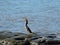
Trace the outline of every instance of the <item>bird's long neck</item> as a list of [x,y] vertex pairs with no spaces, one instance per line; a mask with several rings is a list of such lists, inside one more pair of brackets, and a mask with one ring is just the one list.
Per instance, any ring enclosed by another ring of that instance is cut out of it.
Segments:
[[27,21],[25,25],[26,26],[28,26]]
[[28,24],[26,22],[25,26],[27,31]]
[[26,20],[25,25],[27,29],[28,26],[28,20]]
[[32,33],[32,32],[28,26],[28,22],[27,21],[25,25],[26,27],[26,31],[27,29],[28,33]]

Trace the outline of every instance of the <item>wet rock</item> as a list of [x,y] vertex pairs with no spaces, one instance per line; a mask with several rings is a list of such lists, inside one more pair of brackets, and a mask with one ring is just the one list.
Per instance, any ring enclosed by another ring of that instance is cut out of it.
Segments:
[[7,31],[0,31],[0,39],[4,39],[14,37],[14,36],[25,35],[24,33],[13,32]]
[[1,42],[0,45],[3,45]]
[[12,43],[4,40],[1,40],[0,43],[3,45],[14,45]]

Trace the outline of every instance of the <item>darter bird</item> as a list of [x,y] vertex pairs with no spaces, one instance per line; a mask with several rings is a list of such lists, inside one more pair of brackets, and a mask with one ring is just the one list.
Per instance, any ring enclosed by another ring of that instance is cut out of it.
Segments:
[[25,23],[25,27],[28,33],[32,33],[32,32],[28,26],[28,20],[25,16],[24,19]]

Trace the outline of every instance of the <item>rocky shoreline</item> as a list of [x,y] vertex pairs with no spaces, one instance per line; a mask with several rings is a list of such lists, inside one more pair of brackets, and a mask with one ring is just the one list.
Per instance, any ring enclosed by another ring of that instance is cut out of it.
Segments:
[[[56,37],[54,36],[50,36],[46,37],[48,36],[39,36],[33,33],[30,34],[18,33],[15,32],[15,33],[7,31],[4,31],[0,32],[0,45],[40,45],[53,44],[58,44],[56,43],[60,44],[60,39],[56,39]],[[47,38],[49,37],[50,37],[51,38]]]

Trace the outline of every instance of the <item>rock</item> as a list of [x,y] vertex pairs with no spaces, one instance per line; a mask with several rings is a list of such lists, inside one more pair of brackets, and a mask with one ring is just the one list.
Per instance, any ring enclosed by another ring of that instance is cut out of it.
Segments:
[[4,40],[1,40],[0,43],[3,45],[14,45],[12,43]]
[[14,37],[17,36],[25,35],[27,34],[15,32],[5,31],[1,31],[0,34],[0,40],[2,40],[8,38]]
[[1,42],[0,45],[3,45]]

